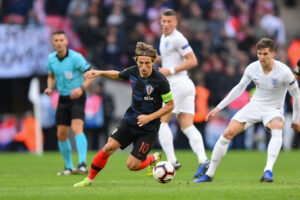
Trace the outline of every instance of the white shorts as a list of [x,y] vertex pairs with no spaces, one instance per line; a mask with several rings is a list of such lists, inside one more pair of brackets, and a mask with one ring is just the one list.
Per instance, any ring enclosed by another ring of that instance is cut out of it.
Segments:
[[259,122],[263,122],[263,123],[266,128],[267,123],[271,121],[273,118],[278,117],[282,118],[284,121],[285,119],[283,115],[283,108],[276,108],[262,105],[257,103],[250,102],[246,105],[231,118],[241,123],[246,123],[245,129],[254,124]]
[[195,87],[193,83],[189,77],[185,76],[180,76],[169,79],[169,81],[174,102],[174,108],[171,113],[177,114],[176,115],[180,113],[188,113],[194,115],[195,111]]

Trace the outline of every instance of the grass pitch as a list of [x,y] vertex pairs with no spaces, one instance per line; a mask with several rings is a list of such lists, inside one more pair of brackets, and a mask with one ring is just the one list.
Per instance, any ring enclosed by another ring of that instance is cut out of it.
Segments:
[[[4,153],[0,154],[0,199],[7,200],[15,199],[30,200],[40,199],[45,200],[58,200],[63,199],[78,200],[102,199],[117,200],[115,199],[128,200],[135,199],[142,200],[151,199],[155,200],[159,199],[168,200],[178,199],[182,200],[197,199],[209,200],[213,199],[222,200],[231,200],[235,199],[244,200],[273,200],[277,199],[284,200],[291,199],[300,200],[300,151],[285,152],[281,152],[273,171],[275,183],[260,183],[259,180],[263,172],[266,160],[266,152],[229,151],[226,156],[222,161],[215,175],[214,182],[208,183],[196,184],[192,183],[192,177],[194,174],[197,166],[196,157],[191,151],[176,151],[177,156],[182,164],[182,168],[177,172],[175,178],[170,183],[164,184],[158,183],[151,177],[146,176],[146,170],[135,172],[127,170],[125,163],[129,152],[118,152],[111,156],[105,168],[98,175],[94,183],[91,187],[79,188],[72,188],[73,184],[83,179],[86,175],[55,176],[63,167],[63,162],[59,152],[47,152],[41,157],[25,153]],[[97,152],[89,152],[88,157],[88,165],[89,165]],[[78,154],[74,153],[73,160],[76,160]],[[209,157],[212,152],[208,152]]]

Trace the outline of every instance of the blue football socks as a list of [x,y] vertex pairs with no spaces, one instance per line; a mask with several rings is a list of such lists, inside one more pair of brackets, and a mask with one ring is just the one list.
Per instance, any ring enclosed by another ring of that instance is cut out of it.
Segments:
[[82,133],[75,136],[76,145],[79,157],[79,164],[86,163],[87,149],[87,141],[86,137],[84,133]]
[[72,160],[71,151],[72,153],[72,148],[70,142],[70,141],[68,138],[67,140],[63,142],[59,141],[58,142],[58,146],[61,153],[64,159],[65,163],[65,168],[71,169],[72,170],[74,168]]

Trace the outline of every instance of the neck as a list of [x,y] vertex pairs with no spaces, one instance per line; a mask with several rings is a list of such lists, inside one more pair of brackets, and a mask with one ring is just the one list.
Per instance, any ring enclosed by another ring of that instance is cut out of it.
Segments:
[[67,49],[62,50],[64,51],[58,51],[57,54],[59,58],[61,58],[65,57],[67,53]]
[[272,59],[272,61],[269,65],[265,66],[262,66],[263,70],[265,73],[270,73],[268,72],[272,71],[274,65],[274,61]]

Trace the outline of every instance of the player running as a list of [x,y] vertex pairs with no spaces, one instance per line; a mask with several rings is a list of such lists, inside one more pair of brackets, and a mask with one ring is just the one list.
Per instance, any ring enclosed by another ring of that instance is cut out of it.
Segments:
[[[135,55],[137,66],[129,67],[121,72],[112,70],[110,71],[103,71],[91,70],[84,74],[84,77],[88,79],[98,76],[114,79],[120,79],[129,80],[132,88],[132,100],[131,105],[127,110],[123,119],[112,133],[103,149],[100,150],[93,160],[88,177],[73,185],[76,187],[88,186],[92,184],[97,174],[104,168],[109,157],[111,155],[119,148],[124,149],[133,142],[133,149],[127,160],[126,164],[129,170],[137,171],[145,168],[150,165],[152,169],[155,164],[160,161],[161,155],[159,152],[149,156],[147,156],[151,149],[153,143],[156,139],[160,123],[160,117],[170,112],[174,106],[173,99],[169,84],[166,78],[158,71],[153,69],[154,61],[156,57],[156,50],[150,45],[140,42],[138,42],[136,46]],[[165,105],[161,106],[164,101]]]

